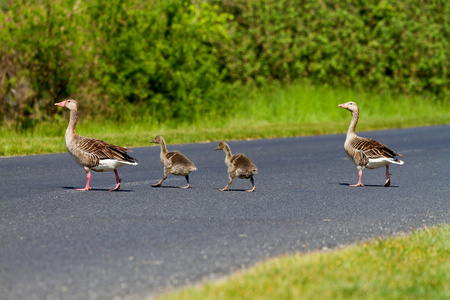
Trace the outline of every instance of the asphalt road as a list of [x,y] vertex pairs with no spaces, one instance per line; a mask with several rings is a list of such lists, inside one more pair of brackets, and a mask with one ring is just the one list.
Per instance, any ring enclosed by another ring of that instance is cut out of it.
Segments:
[[346,157],[343,147],[345,136],[339,135],[229,142],[233,153],[246,153],[260,169],[255,178],[256,193],[242,192],[251,187],[249,180],[236,179],[228,192],[220,192],[228,180],[223,151],[214,151],[217,143],[169,145],[169,150],[179,150],[190,158],[199,169],[189,177],[193,188],[186,190],[173,187],[186,184],[184,178],[170,175],[161,188],[150,188],[164,175],[159,157],[159,147],[137,148],[131,154],[139,160],[139,166],[126,166],[118,169],[123,182],[119,192],[108,192],[115,184],[114,173],[93,173],[90,192],[73,191],[85,186],[85,172],[66,154],[0,158],[0,299],[132,299],[151,296],[188,284],[220,277],[270,257],[286,253],[330,248],[380,236],[405,232],[428,225],[450,222],[450,126],[433,127],[363,133],[359,135],[377,139],[405,156],[403,166],[391,166],[391,188],[382,188],[385,169],[363,170],[363,188],[348,187],[357,182],[357,169]]

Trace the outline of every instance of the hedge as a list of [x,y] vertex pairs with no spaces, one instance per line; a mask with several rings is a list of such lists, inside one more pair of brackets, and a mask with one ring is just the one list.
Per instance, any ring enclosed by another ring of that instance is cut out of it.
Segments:
[[306,78],[317,84],[329,84],[373,90],[382,93],[425,94],[439,101],[449,101],[450,31],[450,1],[379,1],[323,0],[315,1],[285,0],[211,1],[193,0],[123,0],[96,0],[88,1],[70,0],[0,1],[0,110],[2,127],[15,127],[19,130],[34,126],[33,122],[52,118],[54,114],[53,102],[70,97],[83,99],[92,105],[90,118],[100,111],[109,118],[131,117],[135,114],[146,114],[156,122],[172,119],[186,122],[201,119],[203,115],[232,106],[239,98],[230,96],[239,85],[265,85],[272,82],[287,83]]

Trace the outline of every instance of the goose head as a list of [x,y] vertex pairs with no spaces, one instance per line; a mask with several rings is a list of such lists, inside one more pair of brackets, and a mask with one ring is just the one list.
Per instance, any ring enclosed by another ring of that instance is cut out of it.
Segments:
[[338,106],[347,110],[353,113],[359,111],[359,109],[356,103],[354,102],[346,102],[348,103],[339,104]]
[[153,143],[162,144],[160,143],[164,142],[164,140],[162,136],[158,135],[149,143]]
[[54,104],[57,106],[58,106],[62,107],[71,111],[78,111],[78,103],[74,100],[70,99],[57,103]]
[[220,142],[216,148],[215,147],[215,151],[218,150],[225,150],[227,145],[225,142]]

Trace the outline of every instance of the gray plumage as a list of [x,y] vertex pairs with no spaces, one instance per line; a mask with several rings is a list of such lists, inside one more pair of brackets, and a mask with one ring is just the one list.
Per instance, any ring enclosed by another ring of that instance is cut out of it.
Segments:
[[243,179],[250,179],[252,185],[252,189],[246,192],[253,192],[256,190],[253,177],[259,171],[255,165],[248,157],[243,154],[238,154],[232,155],[231,150],[229,146],[226,142],[220,142],[214,150],[222,150],[226,153],[225,159],[225,163],[227,166],[230,180],[226,187],[221,191],[227,191],[235,177]]
[[346,152],[356,165],[371,168],[369,162],[372,159],[383,159],[381,158],[391,159],[400,163],[401,161],[394,157],[399,156],[403,157],[403,155],[397,153],[393,150],[385,145],[375,140],[368,138],[364,138],[357,136],[345,143],[345,148]]
[[77,190],[88,190],[90,189],[89,185],[91,176],[90,171],[102,172],[113,171],[115,172],[116,180],[116,187],[110,191],[119,190],[121,180],[119,177],[116,169],[121,166],[126,165],[137,165],[137,159],[133,158],[127,154],[128,149],[120,146],[113,145],[102,140],[80,136],[74,131],[79,118],[78,107],[78,103],[74,100],[70,99],[54,104],[70,111],[70,118],[68,127],[65,134],[66,147],[69,153],[76,163],[83,167],[87,174],[87,179],[86,188]]
[[356,133],[355,129],[359,118],[359,108],[355,102],[347,102],[349,103],[340,104],[339,107],[349,110],[352,114],[352,119],[349,127],[344,145],[345,152],[350,159],[354,162],[357,167],[359,175],[358,183],[353,186],[364,186],[361,182],[362,170],[365,168],[373,169],[385,166],[386,168],[386,181],[383,187],[388,187],[390,183],[389,164],[395,164],[402,165],[404,162],[396,158],[396,156],[404,157],[404,156],[396,152],[387,146],[373,139],[360,137]]
[[167,178],[169,174],[180,176],[185,176],[187,182],[187,186],[181,188],[190,188],[189,177],[189,173],[197,170],[193,162],[191,161],[184,155],[178,151],[168,151],[166,145],[164,138],[162,136],[158,135],[150,142],[159,144],[161,148],[160,158],[164,166],[164,177],[157,184],[151,185],[154,187],[160,187],[163,181]]

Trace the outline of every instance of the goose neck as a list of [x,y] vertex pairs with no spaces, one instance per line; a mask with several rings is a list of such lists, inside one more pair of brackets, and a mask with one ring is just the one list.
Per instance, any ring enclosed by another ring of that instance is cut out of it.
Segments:
[[230,161],[232,157],[232,153],[230,148],[227,144],[223,150],[224,151],[226,155],[225,157],[225,161]]
[[352,113],[352,119],[348,130],[347,135],[348,136],[356,135],[356,126],[358,122],[359,116],[359,112],[357,111],[353,112]]
[[77,124],[79,117],[78,111],[74,110],[72,110],[71,109],[70,114],[69,124],[66,131],[66,135],[76,135],[75,128]]
[[165,141],[163,140],[161,140],[159,144],[161,149],[161,154],[164,155],[168,153],[168,152]]

